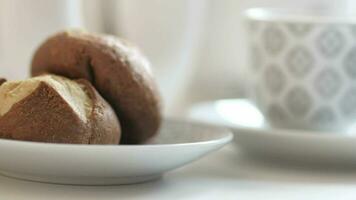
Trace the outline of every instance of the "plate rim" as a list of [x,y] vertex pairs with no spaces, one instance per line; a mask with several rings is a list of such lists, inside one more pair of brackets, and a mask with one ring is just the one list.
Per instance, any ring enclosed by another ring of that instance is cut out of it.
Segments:
[[221,132],[222,136],[219,138],[193,142],[176,143],[156,144],[96,144],[80,144],[58,143],[50,143],[33,141],[17,140],[0,138],[0,145],[18,145],[32,147],[36,147],[45,146],[48,148],[76,148],[97,149],[95,150],[104,149],[131,149],[136,148],[134,149],[141,148],[165,148],[180,147],[184,146],[185,147],[190,146],[201,145],[224,144],[231,142],[234,136],[231,129],[230,129],[225,126],[213,125],[215,124],[201,122],[192,120],[175,118],[166,118],[165,121],[176,123],[187,123],[195,125],[209,127],[213,127],[217,129]]

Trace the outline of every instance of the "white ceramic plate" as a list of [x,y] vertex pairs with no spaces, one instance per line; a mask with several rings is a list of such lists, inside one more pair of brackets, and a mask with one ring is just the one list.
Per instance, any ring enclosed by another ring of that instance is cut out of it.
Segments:
[[235,133],[234,141],[241,150],[251,155],[266,158],[270,158],[282,160],[323,164],[350,165],[356,165],[356,137],[351,135],[347,135],[339,133],[332,133],[292,130],[273,129],[268,126],[263,116],[254,105],[244,99],[229,99],[202,103],[193,106],[189,114],[191,119],[209,123],[228,126]]
[[36,181],[65,184],[97,185],[126,184],[141,182],[146,181],[160,177],[163,173],[182,166],[197,159],[210,152],[218,149],[227,143],[232,139],[232,135],[228,130],[214,126],[173,120],[166,120],[163,125],[159,133],[149,144],[141,145],[86,145],[54,144],[30,142],[8,140],[0,139],[0,173],[7,176]]

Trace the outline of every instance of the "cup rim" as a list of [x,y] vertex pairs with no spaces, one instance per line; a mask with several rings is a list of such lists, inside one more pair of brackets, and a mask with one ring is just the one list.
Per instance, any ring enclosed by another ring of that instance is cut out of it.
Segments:
[[258,21],[262,21],[279,22],[277,21],[286,22],[290,22],[311,23],[325,23],[348,24],[356,24],[356,15],[327,15],[328,13],[320,11],[317,13],[309,9],[289,9],[285,8],[263,7],[257,7],[253,8],[249,8],[243,11],[243,16],[245,19]]

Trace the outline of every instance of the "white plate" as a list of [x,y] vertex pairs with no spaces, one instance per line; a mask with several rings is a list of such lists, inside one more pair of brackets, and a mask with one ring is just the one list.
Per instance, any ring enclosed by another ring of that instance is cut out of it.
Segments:
[[261,158],[270,158],[282,160],[323,164],[350,165],[356,165],[356,137],[351,135],[347,135],[339,133],[331,133],[281,129],[273,129],[268,126],[263,116],[253,104],[244,99],[228,99],[211,102],[207,102],[198,104],[192,107],[189,114],[190,118],[202,122],[228,126],[235,133],[234,141],[241,150],[250,155],[257,156]]
[[160,177],[163,173],[182,166],[197,159],[210,152],[218,149],[229,142],[232,138],[232,134],[228,130],[214,126],[173,120],[168,120],[163,123],[162,128],[158,135],[149,144],[141,145],[85,145],[55,144],[17,141],[0,139],[0,173],[7,176],[23,179],[44,182],[66,184],[95,185],[126,184],[141,182],[146,181]]

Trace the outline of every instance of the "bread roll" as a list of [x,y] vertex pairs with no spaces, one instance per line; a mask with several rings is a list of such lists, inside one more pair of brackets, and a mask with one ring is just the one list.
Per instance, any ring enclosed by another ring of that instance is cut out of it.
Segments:
[[122,129],[122,143],[130,144],[143,143],[156,134],[161,122],[161,102],[157,87],[153,79],[147,59],[142,55],[138,49],[127,42],[112,36],[91,34],[79,31],[68,31],[58,33],[46,40],[37,50],[34,55],[32,62],[32,75],[35,76],[47,73],[51,73],[61,75],[72,79],[81,78],[85,79],[91,82],[98,91],[111,105],[114,109],[121,123]]
[[0,138],[31,141],[55,143],[94,144],[118,144],[121,132],[119,122],[111,106],[99,95],[91,84],[85,80],[78,80],[74,81],[60,76],[50,75],[46,75],[21,81],[7,81],[0,86]]

